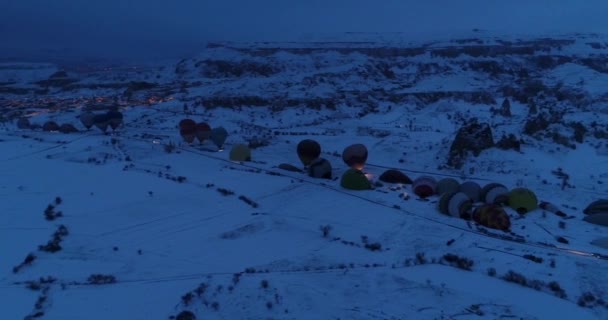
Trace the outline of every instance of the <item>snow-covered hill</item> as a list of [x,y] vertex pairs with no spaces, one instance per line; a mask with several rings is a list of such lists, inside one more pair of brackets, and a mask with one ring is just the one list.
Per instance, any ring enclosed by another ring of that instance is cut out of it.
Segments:
[[[172,316],[184,320],[189,310],[200,319],[606,319],[608,278],[605,273],[608,251],[591,243],[606,235],[606,228],[582,221],[585,205],[608,196],[608,117],[608,39],[595,35],[570,35],[543,39],[469,39],[430,43],[378,42],[360,41],[309,43],[212,44],[201,55],[158,67],[100,68],[6,66],[12,71],[0,85],[2,116],[5,120],[0,132],[0,253],[0,290],[4,296],[3,319],[38,317],[45,319],[165,319]],[[410,176],[457,177],[460,181],[493,182],[530,188],[543,200],[553,203],[567,214],[567,219],[539,209],[521,217],[509,208],[512,234],[495,231],[491,233],[525,241],[510,241],[482,235],[473,223],[439,214],[436,196],[425,201],[412,194],[411,185],[382,185],[371,191],[351,191],[340,188],[339,177],[347,168],[338,155],[352,143],[365,143],[370,153],[365,171],[375,182],[386,168],[398,168]],[[308,138],[317,140],[334,168],[334,180],[321,180],[276,168],[281,162],[301,166],[295,150],[298,141]],[[224,152],[217,152],[212,144],[188,145],[182,141],[176,124],[185,117],[227,128],[229,135]],[[474,124],[489,125],[495,145],[476,156],[454,157],[451,145],[459,129]],[[82,109],[102,110],[118,105],[125,116],[123,127],[108,136],[82,127],[76,117]],[[38,125],[48,120],[76,125],[82,132],[69,134],[15,128],[15,119],[25,116]],[[253,145],[253,162],[237,163],[227,160],[230,147],[240,142]]]

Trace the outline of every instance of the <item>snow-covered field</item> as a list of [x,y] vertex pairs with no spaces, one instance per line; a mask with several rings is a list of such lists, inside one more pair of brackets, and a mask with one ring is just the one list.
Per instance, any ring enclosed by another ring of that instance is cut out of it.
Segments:
[[[13,117],[0,128],[0,286],[3,319],[21,319],[28,316],[52,319],[166,319],[188,309],[199,319],[607,319],[608,250],[590,243],[607,235],[606,228],[584,222],[582,210],[592,201],[608,197],[608,144],[606,126],[608,67],[605,60],[608,44],[603,38],[567,36],[558,43],[536,41],[530,54],[525,43],[506,45],[489,39],[490,53],[476,56],[478,42],[434,44],[423,49],[395,54],[390,44],[310,44],[231,46],[212,47],[200,56],[139,74],[136,80],[154,83],[157,87],[124,93],[128,78],[110,73],[95,76],[69,73],[77,85],[46,87],[45,100],[115,95],[125,117],[123,127],[108,135],[82,128],[76,117],[80,110],[35,104],[5,110]],[[513,233],[525,237],[524,244],[482,235],[472,223],[439,214],[436,196],[425,202],[412,194],[410,185],[383,185],[369,191],[351,191],[340,188],[339,177],[347,168],[338,154],[351,143],[365,143],[370,153],[365,171],[375,180],[387,168],[398,168],[410,176],[458,177],[460,181],[494,182],[530,188],[543,200],[554,203],[572,218],[565,219],[539,209],[521,217],[509,208]],[[474,118],[491,126],[496,143],[503,134],[513,134],[523,141],[520,151],[490,148],[456,168],[445,165],[457,129]],[[298,141],[308,138],[318,140],[338,179],[320,180],[276,168],[281,162],[301,166],[295,150]],[[227,128],[230,134],[223,152],[217,152],[211,143],[189,145],[181,141],[176,124],[185,117]],[[15,70],[6,78],[4,104],[42,97],[33,92],[22,94],[17,88],[29,89],[39,73],[26,71],[24,81]],[[16,128],[14,116],[29,115],[32,122],[74,123],[82,132],[69,134]],[[228,160],[230,146],[255,139],[267,144],[253,150],[253,162],[237,163]],[[129,103],[134,96],[148,94],[164,98],[145,105]],[[496,113],[505,97],[512,103],[510,118]],[[550,123],[536,130],[526,124],[544,114]],[[54,253],[39,249],[55,236],[61,248]],[[586,128],[582,142],[575,140],[576,122]],[[553,173],[559,168],[570,176],[567,185]],[[453,57],[449,50],[474,50]],[[63,213],[51,221],[44,218],[49,214]],[[117,84],[94,89],[94,83]],[[28,263],[14,270],[29,255]],[[178,147],[167,153],[168,143]]]

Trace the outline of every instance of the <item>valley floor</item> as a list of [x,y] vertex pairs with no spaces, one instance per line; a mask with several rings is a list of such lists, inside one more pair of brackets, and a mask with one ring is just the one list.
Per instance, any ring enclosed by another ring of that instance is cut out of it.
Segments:
[[[132,122],[112,137],[92,131],[70,135],[5,130],[0,133],[0,253],[0,290],[4,298],[3,319],[18,319],[43,311],[43,319],[164,319],[188,309],[203,319],[605,319],[608,309],[596,301],[607,298],[606,260],[576,254],[575,250],[608,254],[589,243],[606,231],[582,221],[582,208],[604,191],[588,180],[595,166],[605,163],[605,157],[585,157],[588,165],[580,166],[581,155],[593,153],[583,147],[557,156],[531,147],[520,154],[489,150],[474,165],[504,168],[502,173],[481,170],[466,178],[483,184],[495,180],[511,186],[522,183],[575,217],[559,228],[560,217],[538,210],[519,220],[513,211],[513,231],[531,241],[551,243],[574,251],[568,252],[510,242],[474,234],[465,221],[438,214],[436,196],[425,202],[412,195],[407,201],[399,197],[411,187],[385,185],[373,191],[353,192],[341,189],[337,180],[320,180],[275,168],[281,162],[300,166],[294,146],[306,137],[320,140],[338,178],[346,169],[340,158],[330,155],[355,141],[366,143],[371,153],[366,170],[375,180],[384,170],[381,166],[402,168],[411,177],[432,173],[438,178],[459,172],[438,169],[432,163],[437,151],[427,147],[442,139],[432,131],[410,132],[407,143],[393,127],[391,136],[382,139],[347,134],[331,136],[276,136],[269,146],[254,149],[253,161],[244,165],[228,161],[228,151],[214,152],[212,144],[190,146],[180,143],[171,118],[148,111],[130,111],[129,117],[147,116],[167,122],[147,129]],[[561,190],[558,180],[551,176],[552,163],[561,164],[578,188]],[[61,225],[68,230],[59,240],[60,250],[48,253],[38,248],[51,240]],[[586,308],[576,305],[586,292],[595,295]],[[166,141],[175,141],[179,147],[171,154],[162,150]],[[47,206],[62,214],[51,221],[44,219]],[[450,254],[473,263],[464,268],[448,258]],[[514,272],[527,277],[526,287],[502,278],[518,281]],[[387,123],[397,114],[388,114],[368,122]],[[356,129],[356,121],[342,120],[341,129]],[[30,252],[36,259],[13,272]],[[564,236],[570,244],[556,243],[555,236]],[[543,259],[540,263],[523,258],[525,254]],[[286,130],[322,130],[322,126]],[[227,151],[237,141],[236,135],[225,147]],[[158,138],[141,138],[145,131]]]

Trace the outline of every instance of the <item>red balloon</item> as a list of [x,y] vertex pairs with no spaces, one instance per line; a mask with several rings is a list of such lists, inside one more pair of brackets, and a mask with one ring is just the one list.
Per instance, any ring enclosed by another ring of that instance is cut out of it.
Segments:
[[184,119],[179,122],[179,124],[180,134],[185,141],[189,143],[193,142],[196,136],[196,122],[191,119]]
[[196,124],[195,129],[195,134],[200,143],[202,143],[211,136],[211,128],[208,124],[203,122],[204,123],[200,123]]
[[436,186],[436,181],[433,177],[427,176],[421,176],[413,181],[412,186],[413,192],[417,195],[422,198],[426,198],[430,196],[435,194]]

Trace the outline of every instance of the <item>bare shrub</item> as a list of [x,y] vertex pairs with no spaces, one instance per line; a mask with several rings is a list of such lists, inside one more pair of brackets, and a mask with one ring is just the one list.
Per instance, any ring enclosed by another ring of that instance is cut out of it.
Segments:
[[91,274],[87,279],[88,284],[96,285],[100,285],[111,284],[118,282],[114,275],[95,274]]

